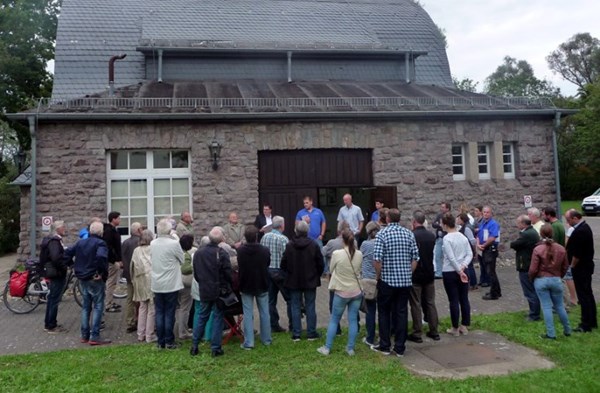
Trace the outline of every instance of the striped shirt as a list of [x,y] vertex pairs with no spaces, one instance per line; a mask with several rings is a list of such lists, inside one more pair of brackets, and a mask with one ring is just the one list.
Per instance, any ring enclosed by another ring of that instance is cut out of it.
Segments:
[[260,241],[261,245],[266,246],[269,250],[271,255],[269,268],[280,268],[281,260],[287,244],[289,239],[279,231],[275,229],[265,234]]
[[362,278],[375,279],[376,277],[376,272],[373,263],[373,259],[375,242],[373,238],[372,240],[365,240],[361,245],[360,250],[363,254],[362,273]]
[[396,223],[390,223],[375,236],[374,260],[382,263],[381,279],[387,284],[392,287],[412,287],[412,261],[419,261],[419,254],[415,238],[412,232]]

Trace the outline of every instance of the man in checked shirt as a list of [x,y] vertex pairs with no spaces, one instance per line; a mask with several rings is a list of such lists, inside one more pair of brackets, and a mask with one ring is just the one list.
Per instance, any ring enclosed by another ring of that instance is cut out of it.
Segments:
[[[419,255],[415,238],[413,233],[399,224],[400,218],[400,213],[398,209],[390,209],[387,218],[388,225],[377,234],[375,239],[374,262],[378,281],[377,286],[378,291],[377,300],[379,320],[379,334],[380,338],[379,345],[370,348],[384,355],[390,355],[392,349],[397,357],[404,357],[408,325],[408,302],[412,285],[412,272],[416,268]],[[390,335],[392,325],[394,329],[395,340],[393,348],[391,348]]]

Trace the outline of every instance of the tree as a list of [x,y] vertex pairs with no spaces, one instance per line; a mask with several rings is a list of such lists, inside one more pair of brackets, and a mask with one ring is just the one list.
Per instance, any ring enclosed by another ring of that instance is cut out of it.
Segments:
[[464,78],[460,80],[455,77],[453,77],[453,83],[455,87],[459,90],[476,93],[479,82],[476,82],[469,78]]
[[[36,98],[50,96],[52,83],[52,75],[46,70],[47,62],[53,58],[58,12],[60,8],[61,0],[0,0],[0,121],[6,121],[5,114],[11,112],[17,112],[31,107]],[[23,149],[28,150],[30,142],[26,127],[11,124],[14,134]]]
[[552,85],[552,83],[546,80],[541,80],[535,77],[533,69],[527,61],[523,60],[518,60],[509,56],[506,56],[503,63],[496,70],[496,71],[486,78],[484,92],[488,94],[499,96],[544,96],[555,97],[560,95],[560,90]]
[[566,80],[576,85],[582,90],[588,84],[594,83],[600,75],[600,40],[591,36],[589,33],[579,33],[570,38],[569,40],[559,45],[558,49],[554,51],[546,57],[549,68],[555,73],[559,74]]

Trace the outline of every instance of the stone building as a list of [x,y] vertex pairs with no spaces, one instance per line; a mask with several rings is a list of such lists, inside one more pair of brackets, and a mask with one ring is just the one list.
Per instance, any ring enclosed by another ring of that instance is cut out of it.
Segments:
[[58,27],[53,95],[33,111],[10,116],[29,123],[33,139],[31,188],[23,184],[21,252],[27,254],[35,237],[39,242],[42,215],[65,220],[73,231],[69,243],[92,216],[104,217],[111,209],[122,212],[122,231],[125,235],[131,222],[140,221],[151,227],[162,217],[191,210],[198,235],[216,224],[225,224],[228,211],[237,211],[243,222],[252,222],[262,203],[268,203],[291,224],[305,194],[311,196],[328,217],[328,237],[334,236],[335,221],[343,193],[352,192],[355,202],[370,216],[376,195],[385,199],[388,206],[398,206],[406,219],[417,208],[434,215],[441,201],[452,202],[454,212],[460,205],[491,204],[507,234],[513,232],[513,218],[523,211],[523,195],[532,195],[535,206],[557,203],[557,184],[552,132],[564,113],[545,99],[499,98],[454,90],[442,35],[422,7],[411,0],[292,0],[208,0],[200,2],[181,0],[64,0]]

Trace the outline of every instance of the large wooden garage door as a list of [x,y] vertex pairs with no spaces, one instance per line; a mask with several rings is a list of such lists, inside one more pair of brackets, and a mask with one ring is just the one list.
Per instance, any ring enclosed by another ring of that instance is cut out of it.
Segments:
[[[259,173],[259,212],[263,203],[269,203],[273,206],[274,214],[283,216],[286,220],[286,235],[291,235],[295,216],[298,210],[302,208],[302,199],[304,195],[312,196],[315,205],[323,209],[319,204],[319,189],[362,188],[373,189],[372,154],[371,149],[313,149],[309,150],[262,151],[258,152]],[[336,228],[330,222],[328,217],[328,228]],[[341,207],[341,199],[335,202]]]

